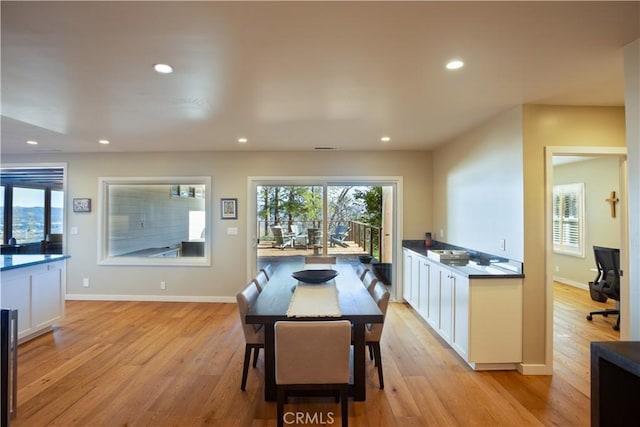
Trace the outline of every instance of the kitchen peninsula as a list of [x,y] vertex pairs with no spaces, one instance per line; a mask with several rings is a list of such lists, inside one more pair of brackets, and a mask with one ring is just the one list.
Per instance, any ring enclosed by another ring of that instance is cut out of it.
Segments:
[[71,256],[65,255],[3,255],[0,267],[0,304],[3,308],[18,309],[18,342],[23,342],[50,331],[55,323],[64,318],[64,298],[66,285],[65,262]]
[[423,241],[408,240],[403,242],[403,299],[475,370],[516,370],[522,361],[523,289],[523,272],[521,263],[496,256],[437,242],[427,248]]

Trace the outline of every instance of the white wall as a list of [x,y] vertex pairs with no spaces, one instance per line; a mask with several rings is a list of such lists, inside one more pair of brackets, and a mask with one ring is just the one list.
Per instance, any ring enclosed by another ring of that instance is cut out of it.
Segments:
[[621,334],[625,339],[640,340],[640,214],[640,154],[640,39],[628,44],[624,49],[625,95],[628,165],[628,193],[629,205],[628,210],[629,214],[629,265],[628,269],[629,291],[629,297],[625,298],[624,292],[621,296],[630,303],[621,309],[629,311],[629,325],[621,324]]
[[[82,298],[235,301],[235,293],[248,282],[248,272],[254,266],[247,266],[247,251],[251,250],[246,217],[247,195],[247,176],[403,176],[404,203],[399,213],[405,239],[421,239],[432,225],[431,212],[432,190],[431,152],[183,152],[159,153],[48,154],[2,156],[2,163],[68,162],[67,204],[72,198],[90,197],[96,205],[91,214],[75,214],[67,210],[68,227],[77,227],[78,235],[67,235],[67,249],[72,258],[67,263],[67,294]],[[212,176],[212,265],[208,267],[177,266],[157,267],[111,266],[97,265],[97,243],[98,177],[140,177],[163,176]],[[238,220],[221,220],[219,202],[224,197],[238,198]],[[227,235],[227,227],[238,227],[239,235]],[[82,278],[90,278],[90,288],[82,288]],[[166,281],[167,291],[160,291],[160,281]]]
[[580,183],[585,183],[585,256],[581,257],[559,254],[554,254],[554,262],[555,280],[588,289],[588,282],[594,280],[595,274],[591,269],[595,267],[593,245],[620,248],[621,222],[621,204],[617,204],[617,214],[615,218],[611,218],[610,205],[605,200],[613,190],[620,196],[620,172],[619,159],[615,157],[603,157],[556,166],[553,171],[554,185]]
[[[522,108],[517,106],[439,148],[434,153],[434,232],[437,240],[520,261],[524,261],[523,250],[524,221],[523,214],[523,195]],[[505,240],[505,250],[500,249],[500,240]]]

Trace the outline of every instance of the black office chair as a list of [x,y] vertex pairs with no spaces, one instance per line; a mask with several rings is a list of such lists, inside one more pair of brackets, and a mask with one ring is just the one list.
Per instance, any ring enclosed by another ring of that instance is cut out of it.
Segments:
[[[593,282],[589,282],[589,287],[592,300],[600,302],[604,302],[609,298],[613,299],[618,302],[620,301],[620,276],[619,249],[596,246],[594,246],[594,253],[597,269],[597,275]],[[595,311],[591,312],[586,316],[587,320],[591,321],[594,315],[602,315],[606,317],[609,315],[618,315],[618,319],[613,327],[614,330],[618,331],[620,322],[620,313],[619,308]]]

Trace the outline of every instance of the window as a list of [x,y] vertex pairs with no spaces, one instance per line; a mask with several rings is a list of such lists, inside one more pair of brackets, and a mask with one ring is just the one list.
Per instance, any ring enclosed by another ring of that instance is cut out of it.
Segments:
[[554,186],[553,195],[553,238],[554,252],[564,254],[584,257],[584,211],[584,183],[558,185]]
[[210,177],[162,177],[160,178],[100,178],[99,239],[99,265],[210,265],[209,235],[210,205]]
[[[3,247],[4,253],[34,254],[45,253],[63,253],[64,215],[65,196],[64,192],[65,168],[64,164],[47,164],[37,165],[31,165],[9,166],[0,168],[0,243],[6,246],[14,237],[18,247],[10,248]],[[45,245],[44,241],[56,243],[50,248]]]
[[63,234],[64,203],[64,192],[52,190],[51,193],[51,211],[50,230],[50,234]]
[[45,213],[44,209],[45,203],[45,190],[40,189],[13,187],[12,235],[18,243],[30,243],[39,242],[43,240],[45,236]]
[[5,205],[5,186],[3,185],[1,186],[0,187],[0,243],[4,243],[5,241],[4,227],[5,219],[4,209]]

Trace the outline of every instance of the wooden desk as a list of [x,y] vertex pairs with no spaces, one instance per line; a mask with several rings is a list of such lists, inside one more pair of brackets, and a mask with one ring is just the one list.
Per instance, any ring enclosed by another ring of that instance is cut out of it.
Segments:
[[275,376],[274,325],[277,321],[292,320],[348,320],[353,324],[354,340],[354,376],[351,391],[354,400],[363,402],[366,398],[365,357],[365,323],[382,323],[384,319],[382,313],[373,299],[356,274],[352,266],[347,264],[337,264],[330,267],[340,272],[335,279],[338,293],[341,317],[331,317],[292,318],[285,316],[292,296],[292,288],[297,282],[291,275],[291,271],[281,268],[276,271],[273,278],[268,282],[255,303],[249,310],[246,316],[246,323],[263,324],[265,329],[265,401],[276,401]]

